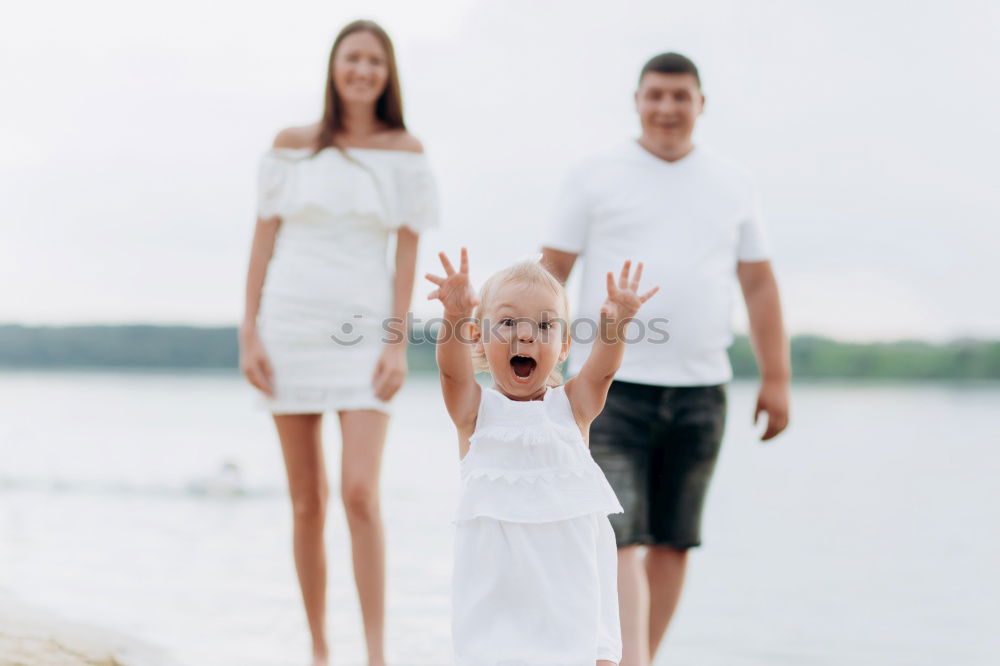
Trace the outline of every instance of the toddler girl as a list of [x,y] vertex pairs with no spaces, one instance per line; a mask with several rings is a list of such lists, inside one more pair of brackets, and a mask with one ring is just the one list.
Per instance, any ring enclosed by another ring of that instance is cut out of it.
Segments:
[[[490,277],[477,298],[468,277],[468,252],[463,248],[458,272],[440,252],[446,277],[426,275],[437,287],[428,297],[443,302],[445,323],[438,338],[437,359],[445,402],[458,434],[462,487],[456,519],[452,633],[457,666],[611,666],[621,661],[621,643],[616,580],[617,550],[608,514],[623,511],[613,491],[590,454],[587,442],[588,427],[603,407],[607,391],[624,353],[624,326],[656,289],[638,295],[642,263],[630,279],[630,262],[625,262],[617,282],[607,274],[607,299],[602,308],[594,347],[580,373],[563,385],[556,365],[569,354],[568,303],[563,286],[537,262],[521,262]],[[483,389],[474,378],[476,368],[491,373],[494,385]]]

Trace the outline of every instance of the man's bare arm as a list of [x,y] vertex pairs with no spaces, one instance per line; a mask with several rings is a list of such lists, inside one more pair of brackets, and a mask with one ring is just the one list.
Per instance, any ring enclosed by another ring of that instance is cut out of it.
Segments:
[[571,272],[577,258],[579,254],[557,250],[543,246],[542,251],[542,258],[541,262],[546,269],[564,285]]
[[768,414],[768,423],[762,440],[768,440],[778,435],[787,427],[789,418],[789,387],[791,369],[788,339],[784,328],[778,288],[770,261],[755,262],[738,262],[737,274],[745,300],[749,317],[751,340],[761,375],[761,386],[754,414],[755,422],[761,411]]

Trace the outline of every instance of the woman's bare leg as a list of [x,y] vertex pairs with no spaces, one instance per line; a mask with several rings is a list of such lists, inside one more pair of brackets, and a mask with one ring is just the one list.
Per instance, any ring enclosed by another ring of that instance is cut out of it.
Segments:
[[343,453],[341,471],[341,493],[350,532],[354,573],[361,609],[370,666],[384,666],[385,576],[385,542],[380,510],[379,491],[380,467],[389,417],[386,413],[374,410],[350,410],[339,413],[343,436]]
[[325,517],[329,491],[322,448],[321,433],[322,416],[317,414],[274,415],[286,468],[293,514],[293,546],[295,563],[312,641],[314,666],[326,666],[328,662],[328,649],[325,626],[325,613],[327,577],[324,532]]

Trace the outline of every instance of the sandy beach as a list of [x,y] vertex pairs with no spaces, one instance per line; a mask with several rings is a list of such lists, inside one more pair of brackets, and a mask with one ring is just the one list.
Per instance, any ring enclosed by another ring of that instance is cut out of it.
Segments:
[[0,590],[0,666],[174,666],[176,662],[172,661],[161,651],[130,638],[99,628],[67,621],[25,603]]

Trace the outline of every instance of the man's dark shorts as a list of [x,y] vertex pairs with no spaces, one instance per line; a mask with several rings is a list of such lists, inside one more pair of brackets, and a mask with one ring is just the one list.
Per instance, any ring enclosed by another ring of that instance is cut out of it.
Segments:
[[604,409],[591,426],[589,440],[592,454],[612,485],[625,512],[609,515],[619,547],[638,544],[669,546],[684,549],[700,545],[700,524],[705,497],[721,445],[726,415],[726,385],[697,387],[667,387],[616,381],[611,385]]

